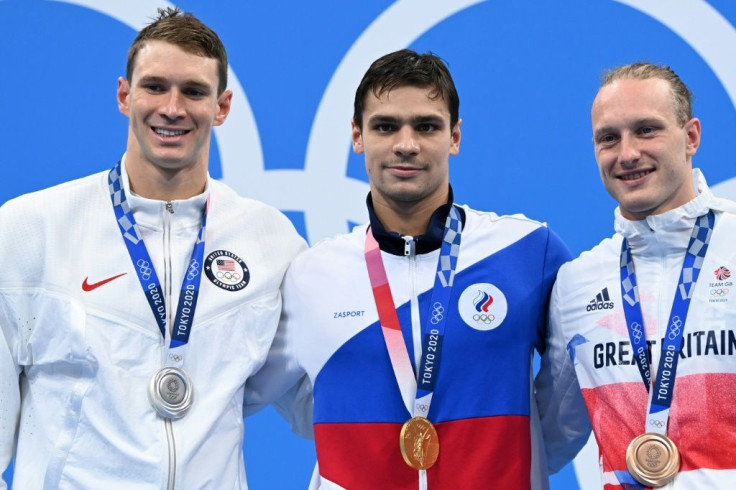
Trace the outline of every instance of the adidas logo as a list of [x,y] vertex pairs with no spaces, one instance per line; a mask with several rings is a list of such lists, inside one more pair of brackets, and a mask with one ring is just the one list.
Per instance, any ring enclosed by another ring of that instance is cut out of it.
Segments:
[[600,310],[611,309],[614,307],[614,303],[610,299],[610,297],[607,288],[605,288],[599,293],[598,293],[594,299],[590,301],[586,308],[587,311],[595,311]]

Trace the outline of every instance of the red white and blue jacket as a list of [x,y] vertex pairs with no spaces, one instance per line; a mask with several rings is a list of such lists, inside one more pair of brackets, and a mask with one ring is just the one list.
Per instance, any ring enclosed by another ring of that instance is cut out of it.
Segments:
[[[532,361],[535,351],[544,351],[548,297],[558,269],[570,256],[562,241],[543,224],[518,215],[504,217],[459,206],[464,223],[456,276],[450,302],[441,360],[429,417],[437,430],[440,442],[439,459],[423,476],[403,461],[398,438],[403,425],[411,416],[403,402],[384,341],[364,258],[364,247],[367,225],[357,226],[351,233],[324,240],[299,256],[290,267],[283,287],[284,309],[277,341],[259,383],[263,394],[285,379],[284,369],[296,374],[306,370],[314,392],[314,431],[319,472],[313,480],[313,488],[382,489],[452,488],[547,489],[547,467],[532,384]],[[419,323],[426,320],[449,203],[435,211],[426,234],[414,239],[385,231],[371,209],[370,195],[368,199],[372,230],[382,250],[382,255],[408,352],[416,373],[417,351],[421,349]],[[589,433],[556,431],[560,465],[571,459],[586,440]],[[494,301],[476,301],[486,292]],[[585,418],[582,400],[577,414]],[[539,403],[553,403],[553,396]],[[574,374],[567,381],[574,384]]]
[[672,490],[731,490],[736,488],[736,317],[736,294],[732,274],[736,269],[736,203],[714,197],[699,171],[695,169],[694,178],[700,195],[677,209],[638,221],[625,220],[616,210],[616,234],[561,268],[550,305],[549,357],[553,378],[572,370],[576,371],[599,448],[603,488],[607,490],[643,488],[628,473],[625,460],[626,450],[632,439],[644,432],[647,406],[647,392],[635,362],[623,311],[620,281],[620,253],[623,237],[628,239],[632,251],[654,380],[661,352],[661,344],[690,236],[696,217],[715,211],[715,226],[685,322],[683,347],[678,364],[667,434],[678,447],[682,460],[679,473],[666,488]]

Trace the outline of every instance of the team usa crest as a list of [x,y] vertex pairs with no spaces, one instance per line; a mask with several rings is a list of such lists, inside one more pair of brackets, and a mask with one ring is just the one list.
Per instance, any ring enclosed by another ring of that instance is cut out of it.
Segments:
[[458,304],[458,309],[462,319],[469,326],[477,330],[485,331],[494,329],[501,325],[505,318],[508,310],[507,300],[503,292],[494,285],[489,283],[476,283],[466,288],[461,295]]
[[223,250],[217,250],[209,254],[205,260],[205,272],[208,278],[213,284],[222,289],[229,291],[239,291],[246,287],[250,280],[250,272],[243,260],[231,252]]

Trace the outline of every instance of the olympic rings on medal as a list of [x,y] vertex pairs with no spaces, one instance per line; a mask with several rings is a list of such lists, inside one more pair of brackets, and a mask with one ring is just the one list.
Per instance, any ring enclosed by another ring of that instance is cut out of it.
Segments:
[[433,325],[437,325],[443,318],[445,309],[440,302],[435,302],[433,306],[432,316],[430,321]]
[[183,356],[182,356],[178,354],[170,354],[169,357],[172,361],[179,362],[183,359]]
[[228,281],[239,281],[241,277],[241,275],[237,273],[228,271],[219,271],[216,273],[216,277],[221,280],[224,279]]
[[491,314],[476,314],[474,315],[473,316],[473,320],[477,322],[486,324],[490,324],[495,320],[495,316]]
[[141,276],[144,280],[149,280],[152,274],[152,270],[149,262],[143,259],[139,259],[136,263],[139,269]]

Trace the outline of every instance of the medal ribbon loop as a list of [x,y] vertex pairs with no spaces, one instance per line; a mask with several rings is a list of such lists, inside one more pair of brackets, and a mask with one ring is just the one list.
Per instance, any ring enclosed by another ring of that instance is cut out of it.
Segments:
[[166,366],[183,366],[185,346],[188,342],[191,331],[199,293],[205,244],[204,235],[209,204],[209,197],[202,216],[202,221],[182,285],[172,331],[168,332],[165,301],[163,290],[137,224],[128,204],[122,183],[121,164],[119,161],[110,171],[108,175],[109,192],[119,228],[143,291],[162,335],[169,345],[165,363]]
[[422,324],[422,350],[418,374],[415,377],[399,321],[378,243],[369,227],[365,242],[365,257],[367,268],[381,327],[395,376],[408,411],[413,415],[427,418],[433,394],[442,352],[442,347],[450,297],[456,270],[462,231],[462,223],[459,212],[453,204],[447,217],[429,309]]
[[665,435],[673,393],[678,361],[682,347],[683,333],[692,295],[699,275],[713,230],[715,218],[712,210],[705,215],[698,217],[693,228],[684,260],[663,341],[656,378],[651,390],[650,356],[647,345],[643,318],[632,256],[628,241],[624,238],[621,249],[620,274],[624,313],[630,339],[638,369],[649,395],[646,427],[646,431]]

